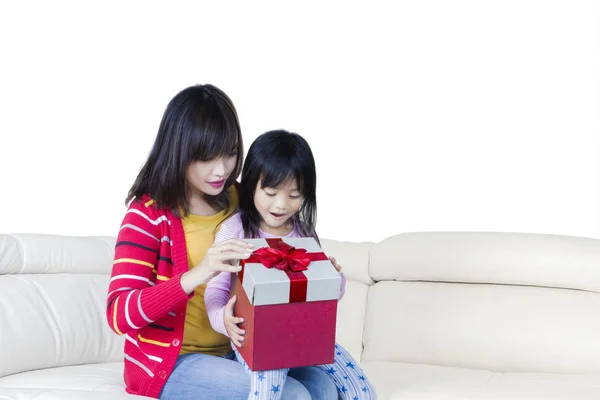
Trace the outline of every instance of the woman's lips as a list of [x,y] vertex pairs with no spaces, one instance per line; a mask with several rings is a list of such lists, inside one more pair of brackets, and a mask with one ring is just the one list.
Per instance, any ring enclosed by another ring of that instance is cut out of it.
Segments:
[[222,187],[225,182],[225,179],[223,179],[218,181],[208,182],[209,186],[210,185],[214,188],[218,188]]

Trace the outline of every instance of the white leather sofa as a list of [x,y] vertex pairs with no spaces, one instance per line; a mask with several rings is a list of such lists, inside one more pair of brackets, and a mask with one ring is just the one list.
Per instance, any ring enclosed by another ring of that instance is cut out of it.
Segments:
[[[600,399],[600,240],[546,235],[483,233],[408,233],[392,237],[379,243],[349,243],[323,240],[324,249],[342,264],[348,278],[347,293],[339,306],[338,340],[357,358],[376,387],[380,399],[520,399],[569,400]],[[110,331],[105,320],[105,297],[112,261],[114,237],[73,237],[19,234],[0,236],[0,400],[109,399],[135,399],[125,393],[122,378],[122,338]]]

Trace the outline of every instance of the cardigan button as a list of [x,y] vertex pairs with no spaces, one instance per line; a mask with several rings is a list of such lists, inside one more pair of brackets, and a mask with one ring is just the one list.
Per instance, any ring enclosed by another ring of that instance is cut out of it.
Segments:
[[167,375],[166,371],[163,370],[158,373],[159,378],[164,379],[166,379]]
[[180,345],[180,341],[178,339],[174,339],[172,342],[172,345],[175,346],[175,347]]

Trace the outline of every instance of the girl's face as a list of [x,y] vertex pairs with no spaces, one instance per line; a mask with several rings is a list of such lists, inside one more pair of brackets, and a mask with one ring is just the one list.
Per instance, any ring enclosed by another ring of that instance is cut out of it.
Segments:
[[257,185],[254,195],[254,204],[260,215],[262,220],[261,229],[269,233],[280,236],[285,236],[294,228],[285,223],[300,210],[304,199],[302,193],[298,190],[298,186],[295,178],[282,184],[276,188],[262,187],[262,181]]
[[186,182],[193,192],[214,196],[220,194],[224,188],[225,182],[236,167],[237,155],[235,152],[226,156],[220,157],[210,161],[194,161],[186,168]]

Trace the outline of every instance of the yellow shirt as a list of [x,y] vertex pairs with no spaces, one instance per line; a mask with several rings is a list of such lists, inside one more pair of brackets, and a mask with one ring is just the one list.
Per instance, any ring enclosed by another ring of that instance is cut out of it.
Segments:
[[[195,289],[195,295],[188,301],[187,305],[183,339],[180,355],[192,352],[197,353],[203,353],[218,356],[226,354],[232,351],[229,338],[213,330],[208,318],[204,300],[206,285],[202,285]],[[182,219],[187,251],[189,267],[190,269],[199,264],[213,243],[218,225],[236,210],[238,203],[238,194],[233,184],[229,189],[231,204],[229,210],[224,210],[212,216],[199,216],[190,214]]]

